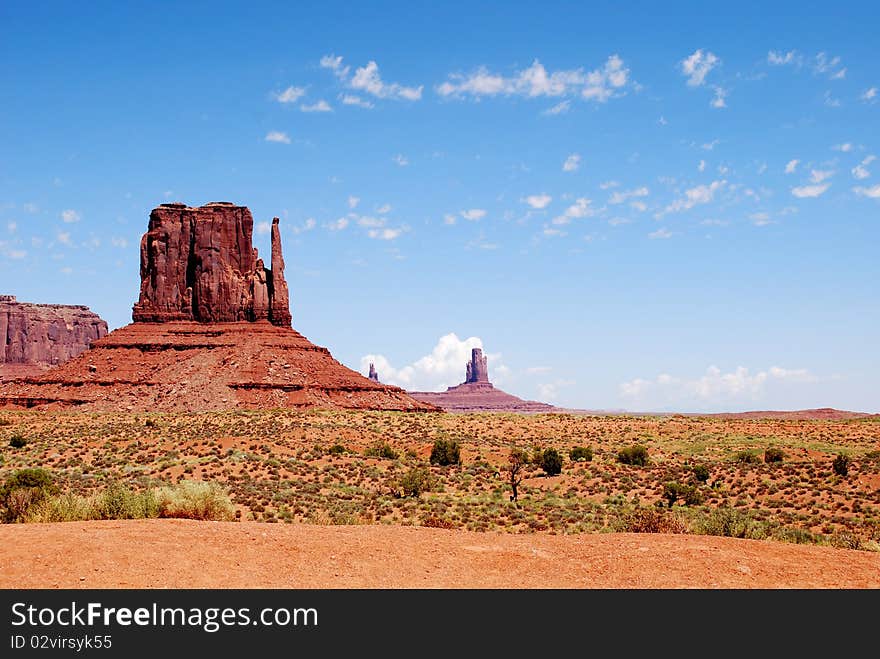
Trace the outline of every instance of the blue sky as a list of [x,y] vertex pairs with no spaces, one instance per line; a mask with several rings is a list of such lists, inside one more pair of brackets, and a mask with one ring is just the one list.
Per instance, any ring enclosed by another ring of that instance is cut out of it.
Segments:
[[880,226],[880,57],[876,32],[880,11],[875,3],[497,3],[117,3],[69,4],[6,2],[0,10],[0,291],[27,301],[87,304],[116,328],[127,323],[138,291],[138,244],[151,209],[162,202],[230,201],[249,206],[257,223],[256,244],[268,254],[267,221],[280,216],[295,327],[345,364],[363,371],[376,360],[382,379],[412,389],[440,389],[461,381],[470,347],[484,346],[495,383],[516,395],[579,408],[704,411],[833,407],[880,412],[880,305],[878,301]]

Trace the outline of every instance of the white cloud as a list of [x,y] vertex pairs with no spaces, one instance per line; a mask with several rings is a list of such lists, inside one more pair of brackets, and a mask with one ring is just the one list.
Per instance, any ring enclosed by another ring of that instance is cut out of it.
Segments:
[[792,193],[795,197],[802,198],[813,198],[818,197],[824,193],[830,187],[831,183],[825,183],[823,184],[809,185],[792,188]]
[[314,112],[333,112],[332,108],[326,101],[322,99],[313,104],[309,105],[304,104],[300,106],[301,111],[309,113]]
[[684,197],[675,200],[665,208],[663,212],[659,214],[661,216],[667,213],[688,210],[697,205],[704,204],[711,202],[714,198],[715,193],[724,188],[727,184],[727,180],[717,180],[707,185],[699,185],[685,191]]
[[768,212],[758,212],[750,215],[749,217],[752,221],[755,226],[765,226],[773,223],[770,216]]
[[767,59],[768,64],[775,65],[785,65],[789,64],[800,65],[802,61],[802,57],[795,51],[794,50],[783,53],[778,51],[769,51]]
[[343,230],[348,227],[349,223],[349,219],[345,217],[340,217],[335,221],[329,223],[325,225],[329,230],[334,231],[338,231]]
[[837,144],[832,146],[832,149],[836,151],[844,152],[844,153],[852,151],[853,147],[852,143],[846,142],[848,143]]
[[[473,348],[483,348],[483,342],[478,336],[461,339],[453,332],[440,337],[430,353],[400,368],[395,368],[387,357],[380,354],[369,354],[361,357],[361,372],[368,373],[369,363],[374,363],[382,382],[399,386],[409,390],[434,391],[441,391],[448,387],[462,383],[465,379],[465,369]],[[494,382],[498,381],[496,374],[503,372],[504,366],[500,354],[484,353],[488,361],[490,379]]]
[[870,87],[860,96],[860,100],[867,102],[875,102],[877,98],[878,94],[878,87]]
[[342,103],[345,105],[351,105],[368,109],[374,108],[374,104],[361,98],[361,97],[353,95],[346,94],[342,96]]
[[61,219],[65,223],[73,223],[78,222],[82,219],[80,213],[72,209],[63,210],[60,214]]
[[853,177],[859,180],[862,180],[869,177],[871,173],[867,170],[867,166],[871,164],[877,157],[873,155],[869,155],[861,161],[862,162],[851,170]]
[[277,131],[269,131],[265,137],[265,141],[269,142],[289,144],[291,143],[290,137],[285,132]]
[[820,183],[834,175],[835,172],[831,170],[818,170],[812,169],[810,179],[812,183]]
[[711,151],[720,143],[720,140],[716,139],[709,142],[701,144],[701,149]]
[[127,248],[128,244],[128,240],[123,237],[112,237],[111,242],[112,246],[122,249]]
[[830,90],[827,90],[824,95],[824,104],[829,107],[840,107],[841,103],[839,99],[833,97]]
[[701,159],[699,162],[698,167],[698,171],[703,172],[705,171],[707,165],[706,161]]
[[348,202],[347,202],[350,209],[353,209],[357,207],[360,201],[360,197],[352,196],[350,195],[348,198]]
[[368,236],[373,239],[388,240],[393,240],[400,236],[405,230],[405,228],[398,228],[383,227],[379,228],[368,229]]
[[[611,55],[602,67],[586,72],[582,68],[549,72],[537,59],[527,68],[507,77],[489,72],[484,66],[469,74],[450,74],[447,80],[435,89],[440,96],[453,98],[518,95],[530,98],[578,95],[587,100],[603,102],[616,95],[627,85],[629,72],[620,56]],[[555,114],[568,110],[568,106],[561,102],[546,113]]]
[[487,210],[477,208],[465,210],[460,213],[461,217],[469,221],[478,221],[487,215]]
[[71,236],[70,232],[58,232],[56,235],[57,240],[62,244],[70,246],[71,244]]
[[571,100],[564,100],[548,109],[541,114],[553,116],[566,113],[570,110],[571,104]]
[[348,66],[343,66],[343,56],[336,56],[331,54],[321,58],[320,65],[323,68],[331,69],[335,75],[340,78],[346,78],[350,70]]
[[261,221],[256,224],[256,230],[257,234],[262,235],[268,235],[271,229],[271,223],[267,221]]
[[366,66],[357,68],[354,75],[348,83],[351,88],[361,91],[379,98],[396,99],[403,99],[413,101],[421,99],[423,86],[415,87],[408,87],[395,83],[386,83],[381,79],[377,62],[370,60]]
[[564,162],[561,169],[565,172],[572,172],[578,170],[580,166],[581,161],[581,157],[578,153],[573,153],[568,156]]
[[399,166],[404,167],[408,165],[409,163],[408,159],[402,154],[398,154],[391,159],[399,165]]
[[315,219],[310,217],[306,219],[302,225],[296,226],[292,228],[293,233],[297,235],[314,229],[317,223],[316,223]]
[[389,213],[392,209],[392,207],[390,204],[386,203],[378,208],[376,211],[379,214],[385,214]]
[[718,109],[726,107],[726,99],[728,91],[719,86],[714,86],[714,96],[710,103],[711,107]]
[[544,209],[551,203],[552,197],[545,194],[539,194],[537,195],[528,195],[524,200],[532,209]]
[[28,213],[33,214],[37,213],[40,210],[37,204],[31,202],[27,202],[23,204],[23,210]]
[[644,197],[649,194],[649,189],[645,186],[627,191],[615,191],[610,197],[608,202],[610,205],[614,205],[623,203],[629,199],[633,198]]
[[641,201],[633,201],[628,205],[632,208],[639,212],[643,212],[646,211],[648,207],[647,204]]
[[853,188],[853,191],[860,196],[863,196],[875,199],[880,199],[880,184],[867,188],[863,187],[857,187]]
[[605,190],[617,187],[621,184],[617,181],[612,180],[610,181],[606,181],[599,184],[600,189]]
[[817,382],[818,378],[805,369],[787,369],[774,366],[753,374],[746,368],[741,366],[728,373],[724,373],[715,366],[710,366],[702,377],[690,379],[674,377],[668,374],[661,374],[653,379],[638,378],[620,384],[620,393],[624,397],[643,404],[647,403],[658,407],[687,404],[727,404],[738,401],[756,400],[762,396],[769,385],[773,385]]
[[455,225],[457,220],[456,216],[453,214],[445,214],[444,217],[444,224],[449,225]]
[[687,83],[690,86],[700,86],[704,84],[706,77],[711,70],[720,63],[719,58],[712,53],[708,51],[704,53],[702,49],[698,49],[691,55],[680,62],[680,67],[683,75],[688,78]]
[[306,89],[301,87],[289,86],[288,88],[274,95],[276,100],[281,103],[294,103],[303,96],[305,95]]
[[665,228],[660,228],[655,231],[648,234],[649,239],[668,239],[674,234]]
[[562,215],[557,216],[552,220],[552,224],[557,225],[565,225],[570,223],[573,219],[577,219],[594,215],[596,211],[590,207],[591,200],[587,198],[578,198],[575,203],[569,206]]
[[785,169],[785,174],[790,174],[795,172],[797,167],[800,162],[798,159],[792,159],[786,164]]
[[538,393],[538,399],[543,402],[557,402],[559,398],[560,389],[566,387],[573,386],[577,382],[573,380],[559,379],[548,383],[537,383]]
[[821,74],[828,74],[830,79],[841,79],[845,78],[847,68],[838,68],[841,62],[840,56],[828,57],[825,52],[821,52],[816,55],[814,67],[815,72]]

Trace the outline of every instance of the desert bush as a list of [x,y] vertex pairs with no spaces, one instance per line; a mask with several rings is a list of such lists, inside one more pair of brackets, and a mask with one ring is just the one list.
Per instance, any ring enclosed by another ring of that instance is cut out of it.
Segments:
[[768,447],[764,453],[764,463],[771,463],[784,462],[785,454],[782,450],[777,447]]
[[347,452],[346,447],[342,445],[337,443],[330,447],[327,451],[328,454],[333,455],[341,455]]
[[782,527],[773,532],[772,537],[777,540],[797,544],[812,544],[816,542],[815,536],[808,531],[797,527]]
[[735,461],[741,464],[757,464],[760,460],[758,456],[755,452],[747,450],[743,450],[736,453],[734,457]]
[[97,503],[98,512],[100,519],[138,519],[156,517],[159,511],[155,493],[151,490],[140,492],[132,491],[123,484],[118,482],[111,482],[101,495]]
[[656,508],[644,507],[638,507],[619,516],[614,526],[615,530],[634,533],[686,533],[686,528],[683,522],[677,517]]
[[642,445],[636,444],[618,451],[618,461],[626,465],[644,466],[648,464],[648,449]]
[[58,491],[50,472],[41,468],[27,468],[13,472],[6,480],[0,490],[0,504],[3,508],[3,520],[7,522],[22,521],[30,509]]
[[699,505],[703,502],[703,498],[697,487],[693,485],[687,485],[676,482],[667,482],[664,486],[663,497],[667,502],[670,509],[681,498],[684,502],[686,506]]
[[848,474],[850,463],[850,457],[842,453],[838,453],[832,463],[832,469],[834,473],[842,477],[846,477]]
[[545,473],[549,476],[558,475],[562,470],[563,459],[557,449],[553,448],[548,448],[542,452],[543,454],[541,458],[540,466]]
[[98,496],[82,496],[69,492],[61,495],[46,498],[30,508],[24,516],[23,521],[29,523],[39,523],[87,521],[101,518]]
[[15,434],[10,438],[9,443],[9,447],[18,449],[22,448],[27,445],[27,439],[19,434]]
[[696,529],[697,534],[754,539],[765,539],[767,534],[764,525],[754,519],[748,514],[729,507],[722,507],[713,510],[710,514],[697,522]]
[[459,464],[461,461],[459,444],[453,440],[438,439],[434,442],[430,456],[430,463],[433,465],[445,466]]
[[851,532],[843,531],[832,536],[831,541],[832,546],[843,549],[862,550],[866,548],[866,544],[860,536]]
[[693,474],[695,479],[699,482],[703,483],[707,482],[710,476],[710,471],[707,466],[702,464],[698,464],[693,466],[691,470]]
[[569,450],[569,457],[572,462],[587,461],[591,461],[593,457],[593,451],[591,447],[577,446]]
[[429,491],[433,488],[433,480],[429,469],[422,467],[415,467],[401,476],[399,480],[399,486],[403,496],[410,497],[418,497],[423,493]]
[[155,493],[158,517],[165,518],[181,518],[185,519],[223,521],[234,519],[234,508],[228,496],[218,484],[212,482],[190,481],[182,481],[175,486],[159,488]]
[[378,443],[370,447],[365,452],[366,457],[375,457],[392,460],[396,460],[399,456],[399,453],[392,448],[387,442],[383,443]]
[[422,526],[432,528],[454,529],[456,527],[455,522],[435,516],[426,517],[422,522]]

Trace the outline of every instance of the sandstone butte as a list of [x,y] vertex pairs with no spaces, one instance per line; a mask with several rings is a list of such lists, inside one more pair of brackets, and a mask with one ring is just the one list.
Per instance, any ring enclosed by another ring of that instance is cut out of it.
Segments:
[[451,412],[473,412],[488,411],[530,413],[543,413],[559,411],[556,407],[541,402],[524,400],[496,388],[489,380],[487,361],[480,348],[473,348],[471,360],[466,363],[466,377],[463,383],[449,388],[444,392],[408,392],[412,397],[420,401],[434,405]]
[[107,323],[86,306],[43,304],[19,302],[11,295],[0,295],[0,380],[37,374],[53,366],[63,363],[87,350],[92,342],[107,335],[108,331]]
[[214,202],[195,208],[179,203],[162,204],[151,212],[147,231],[140,244],[140,295],[133,308],[132,323],[91,342],[90,349],[47,371],[0,383],[0,406],[135,411],[192,411],[232,409],[339,408],[436,412],[437,407],[411,398],[403,389],[373,381],[337,362],[326,348],[317,346],[292,328],[292,324],[278,219],[271,224],[271,264],[268,268],[252,245],[253,218],[248,208],[227,202]]

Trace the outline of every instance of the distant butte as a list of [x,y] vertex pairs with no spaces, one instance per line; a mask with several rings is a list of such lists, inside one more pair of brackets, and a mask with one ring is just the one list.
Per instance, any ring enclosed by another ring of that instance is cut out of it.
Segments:
[[224,201],[193,208],[180,203],[162,204],[151,212],[147,231],[141,240],[140,259],[141,287],[132,315],[134,322],[92,342],[90,348],[67,362],[37,375],[22,377],[0,384],[0,406],[139,411],[192,411],[229,409],[334,408],[411,411],[437,411],[436,406],[413,399],[404,390],[366,378],[335,360],[327,349],[315,345],[292,328],[278,218],[271,224],[271,265],[267,268],[252,244],[253,218],[248,208]]
[[524,400],[496,388],[489,380],[487,361],[480,348],[473,348],[471,360],[467,362],[465,382],[456,386],[447,388],[446,392],[425,392],[409,391],[409,395],[420,401],[434,405],[451,412],[479,412],[484,411],[536,413],[559,411],[556,407],[541,402]]
[[379,382],[379,378],[378,373],[375,368],[374,363],[370,363],[369,366],[369,376],[368,374],[369,379],[375,382]]

